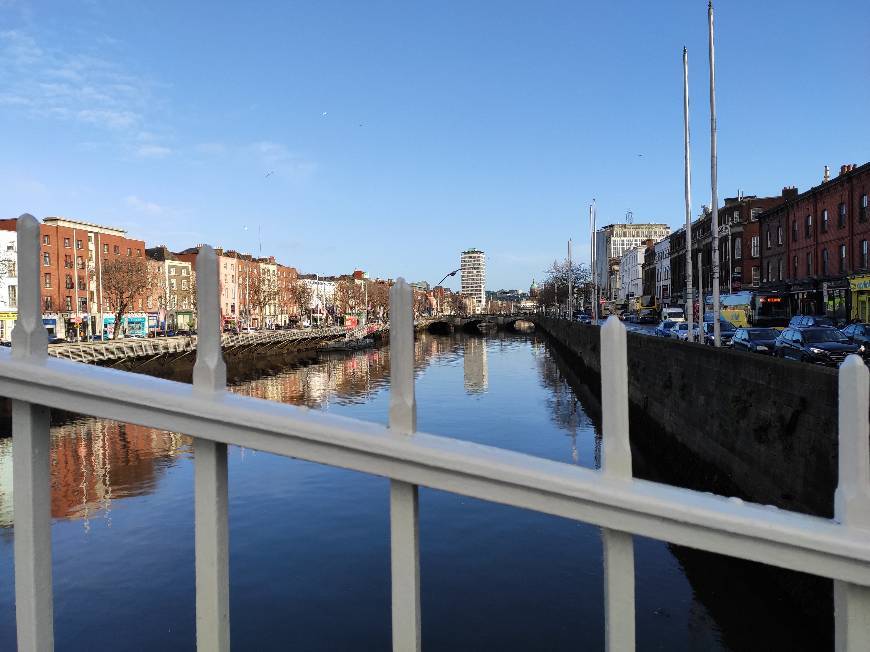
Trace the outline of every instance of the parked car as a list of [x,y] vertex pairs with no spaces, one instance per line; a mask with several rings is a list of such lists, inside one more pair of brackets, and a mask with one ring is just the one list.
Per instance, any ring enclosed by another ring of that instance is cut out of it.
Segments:
[[833,321],[825,315],[796,315],[790,319],[789,328],[804,328],[824,326],[833,327],[834,325]]
[[[688,322],[678,322],[675,330],[677,338],[682,341],[689,341],[689,333]],[[696,323],[692,323],[692,341],[696,342],[699,340],[700,326]]]
[[49,344],[60,344],[67,343],[67,340],[64,338],[53,336],[49,336],[48,341]]
[[661,315],[663,320],[668,320],[677,322],[681,321],[685,321],[685,317],[684,310],[679,307],[667,307],[661,309]]
[[592,318],[590,315],[583,313],[584,314],[580,314],[577,318],[578,323],[588,324],[587,325],[592,323]]
[[821,327],[787,328],[780,334],[775,343],[775,353],[777,357],[836,367],[843,362],[847,355],[854,353],[864,354],[865,346],[849,342],[848,338],[835,328],[827,326]]
[[859,323],[855,323],[847,326],[840,331],[853,343],[864,345],[870,348],[870,324]]
[[[727,347],[731,346],[733,337],[736,330],[732,324],[727,320],[720,318],[720,345]],[[711,346],[715,345],[714,325],[712,321],[705,321],[703,325],[704,331],[704,343]]]
[[779,330],[772,328],[738,328],[735,332],[732,339],[732,347],[736,350],[763,354],[768,355],[773,355],[775,342],[779,334]]
[[653,332],[656,336],[668,338],[672,337],[676,337],[676,331],[675,329],[677,322],[670,320],[662,320]]
[[651,309],[643,309],[639,314],[637,318],[637,323],[642,324],[655,324],[658,319],[655,311]]

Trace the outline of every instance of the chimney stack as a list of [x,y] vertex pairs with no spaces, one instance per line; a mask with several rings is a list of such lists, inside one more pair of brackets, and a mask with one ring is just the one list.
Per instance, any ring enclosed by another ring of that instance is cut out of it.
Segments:
[[798,195],[798,189],[794,186],[787,186],[782,189],[782,198],[787,201],[796,199]]
[[825,165],[824,168],[823,183],[829,182],[830,178],[830,170],[828,165]]

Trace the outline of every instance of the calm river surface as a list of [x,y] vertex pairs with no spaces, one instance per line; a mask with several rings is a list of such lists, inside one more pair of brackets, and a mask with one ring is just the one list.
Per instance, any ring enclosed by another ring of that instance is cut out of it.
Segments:
[[[193,466],[191,441],[179,434],[84,418],[53,428],[53,527],[56,649],[61,650],[189,650],[194,648]],[[386,650],[390,648],[388,480],[243,449],[229,449],[231,616],[232,643],[237,650]],[[602,557],[599,529],[583,524],[424,489],[420,490],[420,521],[423,643],[425,650],[603,650]],[[423,335],[416,344],[418,429],[506,448],[571,464],[599,466],[599,426],[565,378],[566,362],[539,336],[502,335],[490,337]],[[816,646],[816,635],[796,612],[736,580],[724,560],[638,537],[635,542],[638,650],[798,649]],[[274,375],[238,384],[233,391],[383,423],[387,422],[389,348],[312,359]],[[11,438],[0,438],[0,650],[15,649],[12,551]]]

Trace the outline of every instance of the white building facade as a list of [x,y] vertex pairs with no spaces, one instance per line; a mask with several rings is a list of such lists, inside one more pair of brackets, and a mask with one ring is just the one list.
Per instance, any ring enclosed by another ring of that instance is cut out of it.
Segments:
[[0,341],[11,341],[11,332],[17,316],[17,232],[0,230]]
[[486,264],[485,255],[483,251],[472,248],[461,253],[460,265],[461,273],[461,294],[469,301],[469,311],[476,314],[482,312],[486,304],[485,290],[486,282]]
[[618,292],[617,300],[622,301],[641,297],[642,293],[642,271],[646,246],[638,246],[625,251],[621,256],[619,265],[620,281]]
[[655,223],[645,223],[643,224],[611,224],[598,230],[595,237],[596,253],[594,280],[604,298],[613,299],[624,298],[627,291],[621,280],[623,275],[618,263],[626,251],[639,246],[649,239],[657,242],[669,236],[671,229],[667,224]]
[[656,302],[662,306],[666,306],[670,305],[671,288],[670,267],[670,238],[665,238],[654,245],[655,257],[656,279],[655,292]]

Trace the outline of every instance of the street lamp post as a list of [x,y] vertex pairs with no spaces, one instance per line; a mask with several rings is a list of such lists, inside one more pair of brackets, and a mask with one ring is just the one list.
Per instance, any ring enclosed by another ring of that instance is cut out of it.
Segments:
[[[443,282],[449,277],[454,277],[459,271],[460,273],[461,268],[458,268],[446,274],[442,278],[434,287],[438,287],[440,287]],[[440,301],[439,303],[439,312],[440,310]]]

